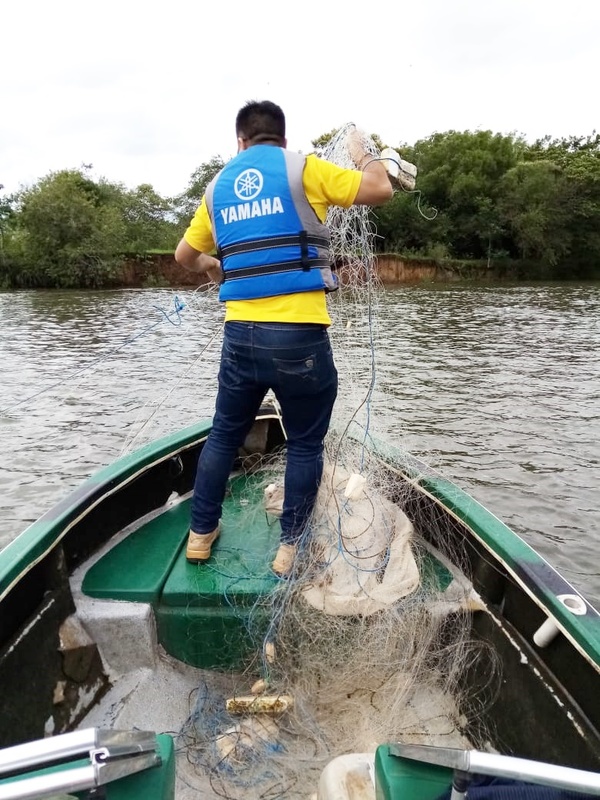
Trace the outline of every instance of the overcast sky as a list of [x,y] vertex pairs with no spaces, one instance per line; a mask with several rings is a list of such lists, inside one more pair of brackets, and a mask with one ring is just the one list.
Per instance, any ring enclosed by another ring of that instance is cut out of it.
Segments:
[[0,17],[0,183],[11,192],[53,171],[92,163],[93,174],[133,187],[148,182],[164,196],[182,192],[195,168],[217,154],[226,159],[235,154],[234,118],[246,100],[270,99],[280,104],[287,115],[288,147],[309,153],[314,137],[349,122],[380,135],[386,144],[412,143],[437,131],[489,129],[500,133],[521,132],[529,141],[541,136],[589,135],[599,127],[600,0],[422,0],[357,3],[352,0],[300,0],[290,4],[277,0],[115,1],[5,0]]

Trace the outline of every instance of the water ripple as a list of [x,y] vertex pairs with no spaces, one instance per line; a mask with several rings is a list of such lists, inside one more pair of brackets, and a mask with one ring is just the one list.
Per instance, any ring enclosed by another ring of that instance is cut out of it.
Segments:
[[[422,286],[387,289],[377,296],[373,314],[335,322],[332,333],[341,382],[339,406],[356,407],[366,396],[373,356],[376,377],[369,424],[443,471],[522,535],[596,604],[600,606],[599,466],[600,456],[600,283],[581,285],[497,286]],[[98,467],[152,438],[212,414],[223,311],[214,298],[188,293],[179,327],[165,320],[176,294],[169,290],[125,290],[110,292],[0,292],[0,345],[3,368],[1,407],[12,411],[0,417],[4,469],[0,474],[0,506],[3,522],[0,547]],[[371,330],[375,331],[375,352],[369,352]]]

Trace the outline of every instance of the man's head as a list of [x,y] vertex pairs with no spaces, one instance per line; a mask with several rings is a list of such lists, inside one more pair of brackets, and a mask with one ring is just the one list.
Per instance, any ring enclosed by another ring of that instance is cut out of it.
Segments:
[[281,108],[273,102],[267,101],[249,101],[238,113],[236,119],[236,133],[238,141],[238,151],[244,150],[253,145],[260,144],[271,144],[286,148],[287,142],[285,136],[285,117]]

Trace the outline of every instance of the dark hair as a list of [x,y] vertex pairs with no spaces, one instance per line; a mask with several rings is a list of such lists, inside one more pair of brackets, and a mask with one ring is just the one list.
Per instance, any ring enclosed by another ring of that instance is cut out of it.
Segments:
[[285,138],[285,116],[281,108],[273,102],[267,101],[250,101],[239,110],[236,119],[236,136],[255,144],[267,142],[273,142],[283,146]]

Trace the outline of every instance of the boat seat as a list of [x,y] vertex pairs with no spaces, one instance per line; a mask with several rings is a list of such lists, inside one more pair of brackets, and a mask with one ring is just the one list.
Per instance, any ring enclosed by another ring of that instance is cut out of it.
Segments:
[[[94,598],[150,604],[154,612],[159,642],[169,654],[190,665],[206,669],[243,669],[256,650],[256,641],[266,631],[272,616],[271,595],[280,581],[272,572],[270,566],[279,544],[279,524],[267,518],[263,505],[264,475],[234,475],[229,483],[221,521],[221,534],[214,544],[210,560],[200,564],[189,564],[185,557],[185,547],[189,530],[190,498],[169,506],[148,520],[109,550],[87,571],[82,583],[82,593]],[[423,585],[433,584],[443,591],[452,582],[452,574],[432,555],[426,554],[421,563]]]
[[167,652],[186,663],[203,668],[240,668],[251,651],[255,651],[255,638],[264,620],[265,630],[269,618],[267,599],[279,581],[269,568],[279,543],[279,525],[270,523],[262,507],[263,475],[237,476],[231,478],[223,508],[220,537],[214,544],[210,561],[200,564],[189,564],[184,555],[189,528],[190,498],[168,508],[133,531],[100,558],[87,572],[82,583],[82,591],[92,598],[149,603],[153,608],[157,624],[158,640]]
[[157,603],[165,583],[178,558],[181,557],[183,544],[189,528],[189,500],[168,508],[142,525],[113,547],[87,570],[82,583],[82,591],[90,597],[117,600],[127,600],[136,602]]
[[[203,564],[188,564],[182,551],[170,570],[161,593],[161,604],[174,607],[210,607],[253,606],[259,597],[270,593],[277,581],[270,568],[271,563],[279,544],[279,524],[269,524],[262,506],[262,490],[264,479],[258,476],[240,477],[232,478],[223,508],[220,536],[213,545],[211,559]],[[186,527],[184,541],[188,537]]]

